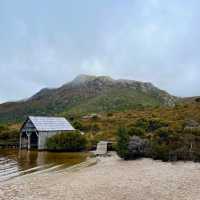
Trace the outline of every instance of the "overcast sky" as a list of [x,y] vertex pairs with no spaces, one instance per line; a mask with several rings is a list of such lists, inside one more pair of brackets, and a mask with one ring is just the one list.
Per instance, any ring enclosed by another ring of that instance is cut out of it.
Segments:
[[200,95],[200,11],[200,0],[55,0],[0,0],[0,102],[11,101],[29,97],[39,90],[44,87],[57,87],[69,81],[79,74],[109,75],[115,78],[126,78],[150,82],[161,88],[177,96],[189,96]]

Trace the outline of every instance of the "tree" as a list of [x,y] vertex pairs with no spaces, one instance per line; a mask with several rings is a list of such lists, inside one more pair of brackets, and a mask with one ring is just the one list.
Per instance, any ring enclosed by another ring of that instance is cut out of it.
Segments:
[[128,160],[128,153],[129,155],[128,147],[129,141],[129,137],[127,129],[124,127],[120,127],[117,132],[117,154],[122,158],[126,160],[127,158]]

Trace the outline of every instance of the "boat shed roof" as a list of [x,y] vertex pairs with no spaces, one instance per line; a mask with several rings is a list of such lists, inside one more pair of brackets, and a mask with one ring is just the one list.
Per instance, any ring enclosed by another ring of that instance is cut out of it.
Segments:
[[47,117],[33,116],[29,116],[28,118],[33,124],[38,131],[73,131],[75,130],[69,122],[63,117]]

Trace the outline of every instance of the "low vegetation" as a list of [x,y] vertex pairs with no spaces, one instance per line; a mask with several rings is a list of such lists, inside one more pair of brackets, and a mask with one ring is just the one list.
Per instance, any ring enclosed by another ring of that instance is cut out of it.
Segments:
[[[200,114],[200,104],[197,102],[190,102],[177,105],[172,108],[167,107],[163,108],[163,107],[139,109],[130,110],[126,112],[116,112],[102,113],[97,119],[80,117],[75,117],[72,121],[77,121],[81,131],[85,132],[88,139],[90,148],[93,149],[100,140],[110,140],[114,145],[117,143],[117,149],[120,156],[126,159],[131,159],[139,157],[150,157],[156,159],[160,159],[165,161],[170,160],[190,160],[199,161],[200,143],[199,138]],[[138,146],[141,151],[138,151],[136,146],[137,142],[143,144]]]
[[[85,116],[79,115],[65,114],[61,115],[72,121],[71,122],[75,128],[86,134],[83,136],[79,133],[75,133],[62,134],[49,139],[48,144],[49,149],[59,151],[80,151],[86,149],[95,149],[98,142],[102,140],[108,140],[113,143],[113,147],[117,149],[118,154],[125,159],[134,159],[140,157],[149,157],[166,161],[171,160],[187,160],[200,161],[200,103],[197,101],[188,101],[188,103],[181,103],[173,107],[159,107],[139,108],[127,111],[119,112],[107,112],[95,114],[96,113],[88,114]],[[5,125],[7,126],[0,126],[0,141],[4,143],[11,142],[18,143],[18,136],[19,132],[16,127]]]
[[170,127],[170,123],[157,119],[149,118],[151,119],[141,119],[136,122],[133,127],[129,128],[119,128],[117,135],[117,149],[118,155],[124,159],[135,159],[139,157],[150,157],[154,159],[159,159],[165,161],[189,160],[196,161],[200,161],[200,127],[189,127],[184,124],[181,128],[174,128]]
[[86,136],[81,135],[81,133],[77,131],[75,132],[67,132],[55,135],[47,139],[47,146],[48,150],[55,151],[61,151],[76,152],[84,150],[86,147],[87,141],[85,137]]
[[4,147],[11,146],[17,146],[19,141],[19,131],[18,127],[6,125],[2,125],[1,123],[0,128],[0,145],[1,147],[6,146]]
[[129,151],[128,146],[130,138],[129,137],[127,129],[123,127],[120,127],[118,131],[117,140],[117,147],[116,149],[119,156],[125,159],[128,159],[129,157]]

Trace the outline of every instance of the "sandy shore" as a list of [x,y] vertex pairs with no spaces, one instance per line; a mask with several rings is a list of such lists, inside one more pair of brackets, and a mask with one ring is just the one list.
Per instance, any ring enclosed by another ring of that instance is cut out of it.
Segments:
[[87,163],[82,166],[58,172],[46,172],[19,177],[0,184],[0,200],[4,199],[9,200],[13,199],[20,200],[72,200],[107,200],[200,200],[200,164],[189,162],[186,163],[178,162],[174,164],[150,160],[152,159],[145,159],[134,161],[121,161],[118,157],[114,156],[113,157],[101,158],[97,164],[93,165],[95,161],[91,160],[89,165],[91,166],[86,167]]

